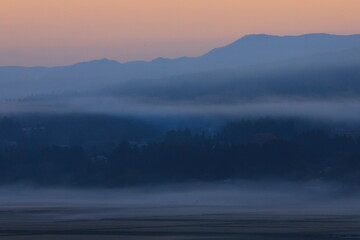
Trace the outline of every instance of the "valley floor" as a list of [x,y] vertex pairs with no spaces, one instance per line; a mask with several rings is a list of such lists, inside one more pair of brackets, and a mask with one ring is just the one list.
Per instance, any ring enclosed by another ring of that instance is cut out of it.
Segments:
[[[124,216],[122,216],[122,209],[101,208],[88,210],[84,208],[62,207],[17,207],[15,208],[2,208],[0,215],[0,239],[5,240],[58,240],[62,239],[75,240],[86,240],[99,239],[110,240],[114,239],[127,240],[140,240],[170,239],[174,240],[187,239],[242,239],[246,240],[279,239],[337,239],[360,238],[360,215],[309,215],[295,214],[297,215],[256,213],[196,214],[151,216],[147,213],[157,209],[132,209],[132,214],[128,215],[128,210],[124,210]],[[112,212],[108,215],[113,217],[103,217]]]

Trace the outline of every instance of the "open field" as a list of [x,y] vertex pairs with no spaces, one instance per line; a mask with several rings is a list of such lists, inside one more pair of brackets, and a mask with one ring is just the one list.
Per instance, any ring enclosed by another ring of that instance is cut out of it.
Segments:
[[[81,215],[86,213],[86,209],[68,209],[56,208],[54,209],[11,209],[1,212],[0,238],[10,240],[75,239],[127,239],[131,240],[144,239],[150,240],[155,239],[329,239],[352,238],[360,234],[360,216],[339,216],[299,215],[295,216],[285,215],[266,215],[245,213],[241,214],[190,215],[176,216],[141,216],[92,219],[82,219]],[[68,212],[74,220],[64,218]],[[110,212],[119,211],[119,209],[106,209]]]
[[173,240],[190,239],[240,239],[253,240],[326,239],[337,239],[360,238],[360,210],[358,206],[359,198],[356,193],[347,193],[333,186],[321,184],[258,184],[241,183],[232,185],[220,184],[181,185],[153,188],[140,188],[116,190],[78,190],[62,189],[0,188],[0,240],[58,240],[63,239],[76,240],[99,239],[142,240],[169,239]]

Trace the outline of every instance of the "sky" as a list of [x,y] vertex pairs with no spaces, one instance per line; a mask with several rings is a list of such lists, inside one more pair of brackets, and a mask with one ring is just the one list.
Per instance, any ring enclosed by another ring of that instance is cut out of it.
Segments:
[[255,34],[262,33],[278,35],[296,35],[310,33],[355,34],[360,32],[360,0],[0,0],[0,65],[45,66],[66,65],[95,59],[108,58],[123,62],[137,60],[149,60],[159,57],[165,57],[174,58],[184,56],[199,56],[214,48],[228,44],[247,34]]

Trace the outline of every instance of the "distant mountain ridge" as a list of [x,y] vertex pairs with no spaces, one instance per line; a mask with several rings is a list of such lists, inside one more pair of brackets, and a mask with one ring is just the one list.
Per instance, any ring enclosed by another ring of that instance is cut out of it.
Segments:
[[[84,91],[106,87],[136,79],[145,79],[162,78],[176,75],[217,70],[243,68],[250,66],[270,65],[278,62],[335,52],[348,52],[349,56],[355,51],[351,49],[360,49],[360,34],[354,35],[310,34],[296,36],[278,36],[260,34],[245,36],[226,46],[214,49],[199,57],[193,58],[185,57],[174,59],[158,58],[152,61],[139,61],[123,63],[107,59],[89,61],[67,66],[51,67],[19,67],[15,66],[5,67],[0,67],[0,95],[2,99],[22,97],[32,94],[77,90]],[[337,60],[333,59],[335,65]]]
[[102,64],[124,64],[124,65],[157,63],[176,62],[203,60],[206,58],[217,58],[221,57],[238,59],[244,56],[246,52],[249,54],[254,55],[254,49],[259,52],[265,48],[272,51],[291,47],[294,48],[292,52],[288,52],[289,55],[283,57],[296,57],[314,54],[314,53],[318,53],[332,51],[338,51],[353,48],[360,48],[360,34],[348,35],[336,35],[321,33],[314,33],[312,34],[308,34],[296,36],[281,36],[262,34],[253,34],[247,35],[225,46],[213,49],[206,53],[198,57],[182,57],[173,59],[160,57],[150,61],[134,61],[122,63],[118,62],[118,61],[105,58],[103,59],[93,60],[85,62],[80,62],[70,66],[88,64],[93,64],[97,63]]

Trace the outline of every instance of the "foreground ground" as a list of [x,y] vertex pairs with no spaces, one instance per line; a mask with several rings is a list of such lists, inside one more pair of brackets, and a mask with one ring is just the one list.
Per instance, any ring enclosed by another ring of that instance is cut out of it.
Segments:
[[[236,239],[328,239],[357,238],[360,234],[360,216],[320,215],[276,215],[243,213],[243,214],[220,214],[198,215],[163,216],[140,216],[141,211],[145,212],[149,209],[136,209],[136,216],[129,217],[89,218],[89,213],[96,213],[95,209],[89,211],[85,209],[59,208],[23,208],[2,210],[0,214],[0,238],[5,240],[27,240],[88,239],[126,239],[130,240],[147,239]],[[96,209],[101,212],[110,214],[122,209]],[[66,214],[72,217],[67,218]]]
[[222,239],[266,240],[319,239],[330,240],[356,238],[360,238],[360,211],[358,194],[345,192],[342,188],[321,184],[281,184],[271,185],[264,183],[255,184],[241,183],[229,185],[225,184],[178,186],[116,190],[64,190],[54,189],[0,188],[0,240],[92,240],[96,239],[142,240]]

